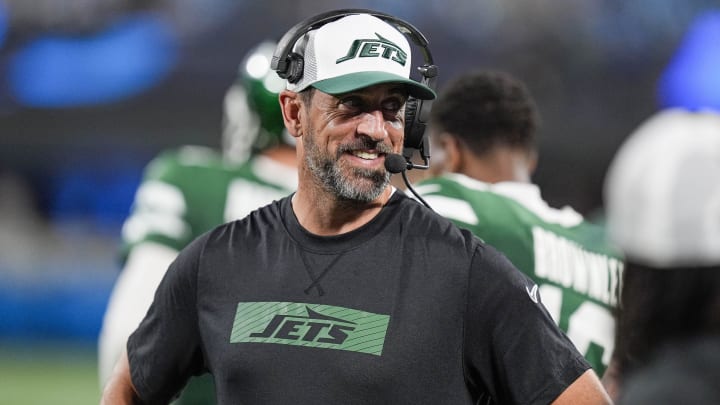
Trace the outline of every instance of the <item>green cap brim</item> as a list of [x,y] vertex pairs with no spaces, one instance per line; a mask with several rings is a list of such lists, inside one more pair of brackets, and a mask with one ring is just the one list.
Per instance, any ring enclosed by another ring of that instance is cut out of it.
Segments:
[[414,80],[386,72],[368,71],[363,72],[358,72],[318,81],[310,85],[325,93],[335,95],[349,92],[374,85],[385,83],[400,83],[406,85],[409,94],[417,99],[426,100],[432,100],[436,98],[436,93],[430,88]]

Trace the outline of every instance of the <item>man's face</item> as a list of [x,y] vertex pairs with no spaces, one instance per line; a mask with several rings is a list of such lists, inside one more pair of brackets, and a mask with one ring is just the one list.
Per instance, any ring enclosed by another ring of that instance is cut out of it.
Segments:
[[402,147],[404,126],[404,106],[406,95],[404,87],[394,84],[383,84],[366,88],[353,92],[335,96],[318,91],[313,96],[303,137],[304,159],[307,167],[315,180],[326,189],[342,199],[365,202],[370,202],[377,198],[389,184],[390,174],[384,167],[385,154],[399,153]]

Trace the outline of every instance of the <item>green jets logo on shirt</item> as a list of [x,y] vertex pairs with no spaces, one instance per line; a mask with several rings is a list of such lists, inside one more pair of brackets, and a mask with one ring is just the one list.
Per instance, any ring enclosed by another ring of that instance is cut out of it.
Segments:
[[342,307],[314,304],[283,302],[240,302],[238,305],[229,343],[269,343],[342,350],[381,355],[389,322],[389,316]]
[[375,34],[380,39],[357,39],[353,41],[346,55],[336,60],[337,64],[359,57],[380,57],[394,61],[405,67],[407,59],[407,53],[396,44],[376,33]]

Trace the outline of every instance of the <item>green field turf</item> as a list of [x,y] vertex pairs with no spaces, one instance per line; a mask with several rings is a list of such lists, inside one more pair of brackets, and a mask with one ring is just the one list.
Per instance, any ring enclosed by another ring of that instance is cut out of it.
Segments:
[[48,343],[21,344],[16,342],[0,342],[0,405],[82,405],[99,403],[100,393],[97,377],[97,360],[95,346],[90,344]]

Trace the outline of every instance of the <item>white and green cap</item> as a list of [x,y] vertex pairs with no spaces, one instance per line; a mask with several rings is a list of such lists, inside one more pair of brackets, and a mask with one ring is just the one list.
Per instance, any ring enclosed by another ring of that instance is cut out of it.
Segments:
[[711,110],[695,111],[680,109],[667,109],[656,113],[636,129],[620,148],[609,167],[604,188],[608,230],[612,239],[632,261],[658,268],[669,268],[687,266],[720,266],[720,112]]
[[431,100],[437,96],[432,89],[410,78],[412,61],[410,45],[405,35],[391,25],[376,17],[366,14],[354,14],[335,20],[309,32],[297,42],[295,51],[303,55],[304,63],[303,77],[296,83],[287,83],[287,89],[298,92],[311,86],[329,94],[339,94],[382,83],[402,83],[406,85],[410,95],[418,99]]

